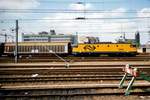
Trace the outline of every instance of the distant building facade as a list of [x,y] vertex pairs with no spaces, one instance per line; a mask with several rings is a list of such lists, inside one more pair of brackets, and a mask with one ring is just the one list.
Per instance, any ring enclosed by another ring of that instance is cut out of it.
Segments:
[[140,47],[140,33],[137,31],[135,34],[135,39],[126,39],[125,36],[125,32],[124,35],[120,37],[117,41],[119,43],[132,43],[132,44],[137,46],[135,47]]
[[72,44],[76,44],[77,42],[77,36],[75,35],[71,35],[57,34],[59,35],[53,34],[45,34],[45,31],[43,35],[40,31],[40,34],[22,34],[22,41],[25,42],[71,42]]

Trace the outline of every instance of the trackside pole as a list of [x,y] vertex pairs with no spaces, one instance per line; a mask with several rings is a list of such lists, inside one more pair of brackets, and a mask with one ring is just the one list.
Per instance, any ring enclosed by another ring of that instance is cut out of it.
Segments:
[[132,76],[132,78],[128,85],[126,91],[125,89],[125,94],[127,97],[130,93],[130,91],[134,82],[137,76],[138,78],[138,76],[145,80],[150,82],[150,77],[145,75],[144,73],[140,73],[138,69],[136,68],[134,68],[134,69],[129,66],[129,65],[128,63],[125,67],[124,69],[123,67],[123,72],[124,70],[125,74],[119,84],[119,88],[122,88],[123,86],[123,84],[128,74]]
[[[119,84],[119,88],[123,88],[124,81],[125,81],[128,74],[126,71],[125,74]],[[125,71],[127,69],[131,68],[129,64],[126,64],[125,68],[122,70]]]
[[128,84],[126,91],[125,89],[125,94],[127,97],[130,93],[130,91],[134,82],[136,78],[139,74],[138,69],[136,68],[132,69],[128,63],[123,70],[125,73],[125,74],[119,84],[119,88],[122,88],[123,86],[123,84],[125,80],[128,75],[128,74],[133,76],[132,77],[132,78],[130,82],[129,81],[129,86]]
[[132,78],[125,92],[125,94],[127,97],[130,93],[130,91],[135,79],[135,77],[132,77]]
[[15,63],[19,62],[18,61],[18,20],[16,20],[16,36],[15,49]]
[[127,75],[127,74],[126,72],[119,84],[119,88],[123,88],[123,84],[126,79]]

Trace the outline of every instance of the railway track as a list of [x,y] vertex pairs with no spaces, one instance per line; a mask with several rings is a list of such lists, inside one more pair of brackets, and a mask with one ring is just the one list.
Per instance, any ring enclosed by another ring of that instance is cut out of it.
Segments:
[[[44,86],[35,86],[31,87],[29,86],[28,88],[24,89],[24,87],[8,87],[4,89],[2,87],[0,90],[0,98],[7,99],[9,100],[10,98],[13,99],[36,99],[36,98],[44,100],[51,98],[51,100],[59,100],[63,98],[63,100],[71,100],[69,99],[78,100],[93,100],[87,98],[92,98],[95,96],[104,96],[104,95],[108,96],[112,95],[116,95],[121,96],[119,95],[124,95],[124,89],[115,89],[119,86],[116,84],[91,84],[89,85],[85,85],[63,86],[56,86],[58,85],[52,86],[48,86],[50,85]],[[137,84],[134,86],[134,90],[131,93],[131,95],[149,95],[150,93],[150,92],[146,91],[147,90],[149,86],[150,85],[141,84]],[[145,91],[143,91],[144,89]]]
[[[110,62],[115,61],[150,61],[150,55],[138,55],[135,57],[109,57],[105,56],[95,57],[74,57],[70,56],[66,57],[61,57],[64,59],[68,62],[84,62],[88,61],[89,62],[98,61],[102,62],[103,61],[110,61],[108,62],[112,61]],[[52,58],[52,56],[40,55],[35,55],[31,56],[27,55],[23,55],[25,56],[21,56],[18,61],[19,62],[23,62],[21,63],[28,62],[63,62],[62,60],[58,58],[53,56]],[[0,63],[5,62],[14,62],[14,58],[12,57],[0,57]]]
[[[71,64],[68,69],[67,67],[66,69],[65,64],[32,64],[26,64],[20,63],[22,64],[0,64],[0,98],[2,98],[2,100],[12,100],[12,99],[16,100],[16,99],[20,100],[24,99],[28,100],[32,100],[40,99],[45,100],[49,99],[54,100],[58,100],[62,99],[67,100],[94,100],[88,98],[98,98],[97,100],[103,96],[117,96],[124,95],[124,92],[125,88],[123,89],[118,89],[118,86],[119,82],[124,74],[121,69],[125,66],[124,65],[118,64],[117,65],[113,64],[107,65],[106,63],[105,65],[93,64],[87,65],[89,64],[80,65],[82,64]],[[134,96],[138,97],[140,95],[145,96],[149,96],[150,94],[150,85],[149,83],[144,81],[140,78],[138,77],[135,84],[133,86],[133,90],[131,91],[131,95]],[[131,66],[135,66],[148,75],[150,75],[150,64],[131,64]],[[128,79],[131,79],[131,77],[128,77]]]
[[[62,81],[60,82],[73,81],[91,81],[108,80],[117,80],[117,81],[121,79],[124,73],[122,71],[121,67],[107,67],[93,68],[93,67],[91,68],[55,68],[54,69],[48,68],[40,68],[42,69],[36,68],[1,68],[0,71],[0,83],[2,84],[9,83],[30,82],[50,82],[52,81],[56,83]],[[140,67],[138,68],[143,70],[142,71],[149,75],[150,75],[150,67]],[[136,78],[139,80],[140,80],[140,78]]]
[[[71,62],[85,62],[89,61],[87,62],[91,61],[89,62],[96,61],[102,61],[100,62],[105,61],[150,61],[150,57],[131,57],[133,58],[126,57],[120,58],[122,57],[111,58],[107,57],[95,58],[91,58],[79,57],[81,58],[78,57],[76,58],[64,58],[66,61]],[[45,62],[63,62],[63,61],[57,58],[30,58],[28,59],[20,59],[19,62],[40,62],[38,61]]]
[[[123,63],[116,62],[110,63],[105,62],[101,63],[96,62],[92,63],[88,63],[87,62],[83,63],[70,63],[69,65],[69,69],[66,69],[66,64],[64,63],[46,63],[48,64],[42,63],[22,63],[16,64],[12,63],[8,64],[0,64],[0,70],[13,70],[13,69],[15,70],[24,69],[22,70],[26,69],[30,70],[31,69],[40,69],[38,70],[46,69],[44,70],[49,69],[63,69],[67,70],[72,69],[80,69],[78,70],[83,69],[85,71],[86,68],[89,69],[87,68],[91,69],[96,68],[94,69],[109,68],[107,69],[111,68],[122,69],[127,63],[127,62]],[[136,63],[128,63],[129,64],[133,67],[141,68],[141,72],[143,69],[144,68],[150,68],[150,64],[145,62],[140,63],[134,62]]]
[[[82,67],[72,66],[69,68],[60,67],[60,66],[55,68],[47,67],[48,66],[40,68],[40,66],[38,67],[36,66],[32,68],[30,65],[30,67],[20,66],[9,66],[1,67],[0,70],[0,81],[1,83],[14,82],[18,82],[20,81],[25,82],[30,81],[28,82],[37,81],[74,81],[82,81],[103,80],[117,80],[121,79],[123,74],[122,69],[123,68],[119,65],[114,67],[115,66],[106,65],[102,67],[94,65],[90,67],[83,65]],[[149,75],[150,75],[150,65],[140,66],[142,65],[140,65],[135,67],[139,68],[142,72],[143,72]]]

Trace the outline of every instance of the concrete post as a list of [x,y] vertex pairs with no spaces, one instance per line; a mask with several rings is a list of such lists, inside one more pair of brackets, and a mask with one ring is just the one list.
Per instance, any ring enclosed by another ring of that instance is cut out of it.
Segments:
[[123,86],[123,84],[128,74],[126,72],[119,84],[119,88],[122,88]]

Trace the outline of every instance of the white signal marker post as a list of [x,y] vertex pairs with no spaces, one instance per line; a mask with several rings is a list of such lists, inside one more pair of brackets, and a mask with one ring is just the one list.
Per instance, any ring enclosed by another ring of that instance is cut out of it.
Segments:
[[56,53],[51,50],[48,51],[53,54],[60,59],[66,63],[65,65],[67,67],[65,68],[69,68],[69,62],[68,62],[60,56],[56,54]]

